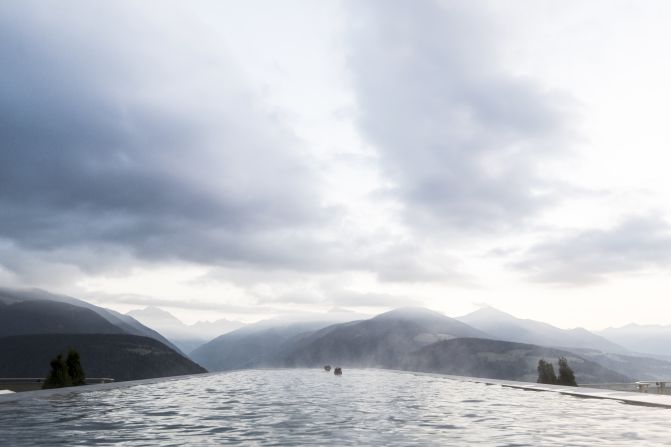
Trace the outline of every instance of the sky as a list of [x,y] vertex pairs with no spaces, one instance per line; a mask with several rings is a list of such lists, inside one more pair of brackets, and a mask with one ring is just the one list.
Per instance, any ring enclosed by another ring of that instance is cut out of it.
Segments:
[[671,4],[665,1],[374,1],[95,1],[0,1],[0,286],[35,287],[71,295],[123,312],[151,305],[162,307],[188,323],[226,318],[249,322],[280,315],[324,312],[337,308],[371,315],[400,306],[425,306],[454,317],[487,305],[566,328],[598,329],[630,323],[671,325],[671,203],[669,106],[671,102]]

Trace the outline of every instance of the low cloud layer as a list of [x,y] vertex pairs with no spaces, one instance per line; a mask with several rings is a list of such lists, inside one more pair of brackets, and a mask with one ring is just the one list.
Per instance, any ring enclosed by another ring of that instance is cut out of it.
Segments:
[[533,280],[565,285],[579,285],[600,282],[615,274],[640,272],[650,268],[666,270],[671,263],[671,225],[665,220],[654,216],[630,217],[609,229],[589,230],[570,233],[563,237],[534,246],[524,256],[524,260],[515,264],[516,268],[528,274]]
[[495,34],[484,32],[491,25],[476,8],[463,3],[375,1],[357,9],[352,18],[351,59],[353,85],[357,96],[360,130],[377,150],[392,192],[403,205],[405,218],[409,225],[427,228],[432,231],[507,228],[533,216],[556,199],[554,182],[542,176],[542,163],[564,149],[569,139],[566,114],[559,106],[567,101],[545,91],[528,79],[517,78],[505,72],[497,61]]
[[0,236],[25,249],[48,251],[85,246],[121,247],[144,259],[179,259],[207,263],[311,264],[315,261],[309,254],[316,240],[300,232],[324,225],[330,213],[320,205],[318,180],[305,160],[300,143],[282,123],[264,110],[213,33],[179,6],[151,12],[132,2],[98,5],[69,1],[59,6],[28,2],[0,9],[0,110],[2,149],[0,156]]
[[[535,61],[511,72],[515,54],[540,54],[550,64],[555,53],[545,54],[543,42],[572,20],[565,14],[555,28],[536,25],[515,37],[539,36],[538,47],[508,48],[510,35],[529,20],[514,11],[533,9],[535,20],[553,22],[546,7],[536,2],[519,2],[513,10],[488,2],[386,1],[268,4],[233,4],[210,1],[143,3],[122,0],[104,3],[69,0],[57,4],[34,1],[0,5],[0,281],[5,285],[42,287],[124,306],[158,304],[203,313],[210,309],[248,315],[325,309],[332,306],[381,308],[412,304],[446,306],[469,300],[487,300],[523,289],[535,296],[538,284],[592,285],[619,275],[651,270],[666,271],[671,262],[671,231],[663,209],[655,216],[631,217],[670,192],[649,192],[664,181],[635,185],[647,199],[645,208],[612,188],[609,176],[625,177],[626,167],[604,173],[599,153],[617,159],[628,149],[600,147],[583,172],[575,152],[591,150],[582,125],[583,97],[599,81],[596,74],[572,91],[533,77]],[[631,216],[608,228],[592,229],[608,215]],[[573,58],[573,48],[560,48],[556,70]],[[596,27],[570,23],[578,34],[592,36]],[[608,130],[608,144],[618,144],[605,120],[595,124]],[[605,105],[597,117],[606,120]]]

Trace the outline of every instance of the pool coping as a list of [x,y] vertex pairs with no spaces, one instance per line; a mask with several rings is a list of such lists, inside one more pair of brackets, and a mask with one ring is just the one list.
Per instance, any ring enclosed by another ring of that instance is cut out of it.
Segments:
[[432,373],[409,371],[398,371],[401,372],[445,378],[458,381],[463,381],[488,385],[498,385],[503,387],[519,389],[527,391],[550,392],[582,398],[589,398],[618,401],[622,403],[634,405],[658,407],[671,409],[671,395],[650,394],[627,391],[607,390],[599,388],[579,387],[535,383],[506,380],[461,376],[449,375],[437,373]]
[[184,375],[153,378],[127,381],[112,382],[97,384],[67,387],[18,392],[10,394],[4,394],[0,395],[0,403],[32,399],[47,398],[52,396],[65,395],[125,388],[142,385],[166,382],[186,379],[196,377],[203,377],[215,374],[221,374],[225,372],[210,372],[206,373],[201,373]]
[[[478,383],[488,385],[495,385],[529,391],[550,392],[582,398],[591,398],[617,401],[627,404],[658,407],[671,409],[671,395],[646,394],[635,392],[608,390],[598,388],[576,387],[504,380],[483,378],[404,370],[383,370],[410,374],[428,376],[464,382]],[[204,377],[217,374],[233,373],[241,370],[233,370],[229,371],[212,372],[186,375],[107,383],[41,390],[20,392],[0,395],[0,403],[45,398],[56,396],[125,388],[141,385],[181,380],[197,377]],[[291,368],[265,368],[271,370],[293,369]],[[255,368],[255,370],[264,370],[264,368]],[[375,368],[360,368],[364,369],[377,369]]]

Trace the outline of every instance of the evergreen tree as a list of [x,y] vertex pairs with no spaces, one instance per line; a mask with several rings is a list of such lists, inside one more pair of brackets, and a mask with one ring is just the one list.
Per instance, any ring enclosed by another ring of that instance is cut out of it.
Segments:
[[65,387],[71,385],[71,380],[66,363],[61,354],[58,354],[56,358],[52,359],[50,363],[51,369],[42,386],[43,389]]
[[573,370],[569,367],[567,359],[564,356],[558,359],[559,365],[559,375],[557,383],[561,385],[572,386],[578,386],[575,378]]
[[544,359],[540,359],[537,366],[538,376],[537,383],[550,384],[557,384],[557,378],[552,363],[548,362],[547,363]]
[[82,367],[80,363],[80,356],[78,352],[74,349],[70,347],[66,361],[67,369],[69,375],[73,386],[85,385],[85,375]]
[[74,349],[70,348],[66,359],[64,359],[62,354],[58,354],[50,363],[51,369],[41,388],[45,389],[83,385],[85,384],[85,375],[82,367],[80,363],[80,357],[78,352]]

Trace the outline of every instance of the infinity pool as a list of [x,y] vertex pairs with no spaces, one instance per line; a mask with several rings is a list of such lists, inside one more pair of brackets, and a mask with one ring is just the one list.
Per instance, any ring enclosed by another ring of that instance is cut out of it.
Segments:
[[17,446],[52,445],[108,445],[153,446],[248,444],[279,445],[391,445],[568,446],[669,445],[671,441],[671,410],[627,405],[614,401],[578,398],[547,392],[533,392],[409,373],[374,370],[345,370],[341,378],[319,370],[291,369],[287,370],[251,370],[217,374],[106,390],[0,403],[0,445]]

